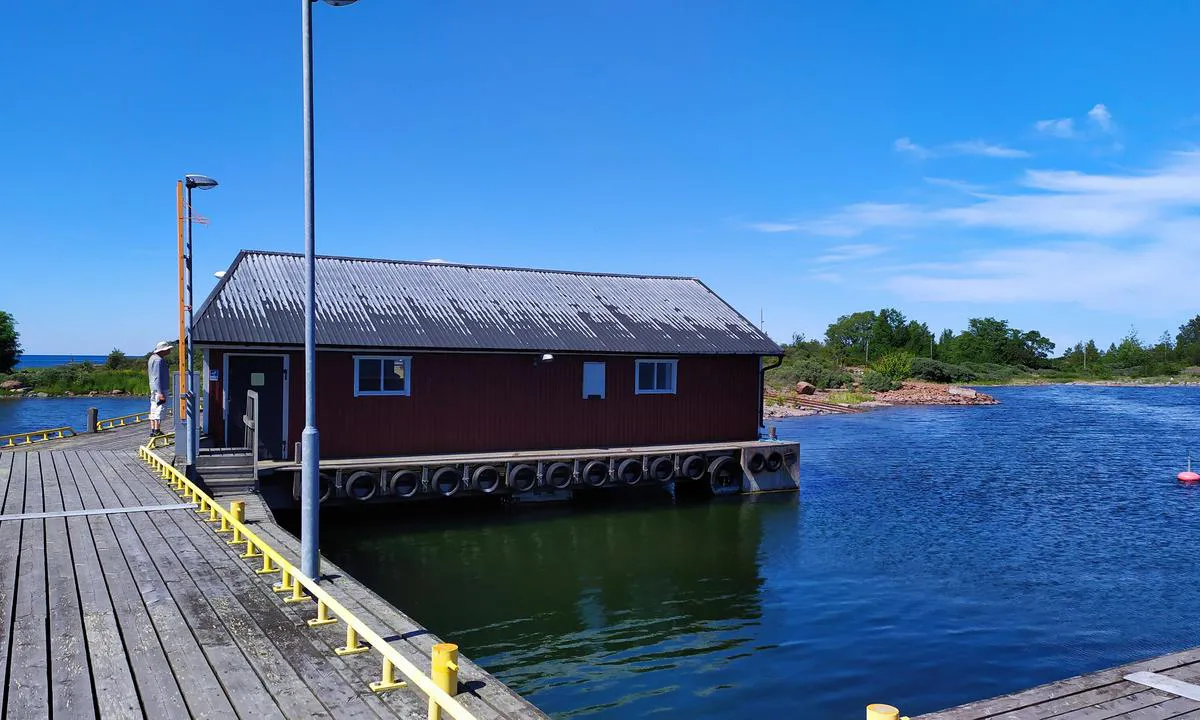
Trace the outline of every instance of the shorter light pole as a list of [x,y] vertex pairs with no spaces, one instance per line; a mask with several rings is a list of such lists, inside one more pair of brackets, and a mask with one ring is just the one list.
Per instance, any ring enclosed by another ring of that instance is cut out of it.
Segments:
[[185,255],[186,308],[186,331],[184,341],[180,347],[181,367],[186,373],[186,406],[185,425],[186,443],[185,458],[188,476],[194,471],[196,457],[198,452],[198,434],[199,426],[196,420],[196,411],[197,407],[193,377],[192,363],[193,307],[192,271],[193,252],[192,247],[193,224],[192,197],[192,189],[211,189],[218,185],[217,181],[206,176],[194,174],[187,174],[184,183],[187,189],[186,207],[187,223],[187,231]]

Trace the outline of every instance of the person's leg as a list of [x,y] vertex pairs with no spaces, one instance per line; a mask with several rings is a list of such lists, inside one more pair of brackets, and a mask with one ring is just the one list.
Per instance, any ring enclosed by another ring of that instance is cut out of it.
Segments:
[[160,430],[160,419],[163,405],[157,403],[156,398],[150,398],[150,405],[149,418],[151,430],[151,434],[157,434]]

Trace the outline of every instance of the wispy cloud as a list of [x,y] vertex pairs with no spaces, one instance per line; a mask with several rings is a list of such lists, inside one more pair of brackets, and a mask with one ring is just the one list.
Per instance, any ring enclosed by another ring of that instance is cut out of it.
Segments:
[[1034,128],[1040,133],[1054,137],[1065,139],[1096,138],[1116,133],[1117,128],[1111,112],[1105,104],[1097,103],[1087,112],[1083,127],[1077,125],[1075,119],[1070,117],[1036,121]]
[[1055,137],[1067,139],[1075,137],[1076,133],[1074,125],[1074,120],[1070,118],[1062,118],[1058,119],[1040,120],[1034,123],[1035,129],[1041,133]]
[[893,142],[893,149],[897,152],[907,154],[920,159],[954,155],[968,155],[998,158],[1023,158],[1031,156],[1028,152],[998,144],[992,144],[979,139],[954,142],[932,148],[920,145],[914,142],[908,137],[900,137]]
[[[801,224],[810,234],[849,237],[911,231],[916,228],[976,241],[964,243],[965,254],[950,251],[934,263],[891,267],[885,287],[905,297],[922,301],[967,302],[1065,302],[1096,309],[1172,313],[1194,304],[1194,287],[1183,280],[1187,269],[1200,266],[1200,151],[1174,153],[1155,166],[1139,172],[1089,173],[1072,170],[1029,170],[1006,189],[947,196],[936,203],[859,203],[847,205],[826,216]],[[817,260],[829,263],[878,256],[883,245],[862,243],[833,246]],[[1002,237],[1006,247],[985,247]]]
[[755,222],[747,224],[749,228],[764,233],[781,233],[792,232],[802,229],[801,225],[793,223],[781,222]]
[[981,140],[972,140],[952,143],[944,147],[953,154],[983,156],[997,158],[1025,158],[1030,157],[1030,153],[1026,151],[1001,145],[988,143]]
[[894,151],[910,154],[918,158],[926,158],[931,156],[931,151],[924,147],[913,142],[907,137],[902,137],[895,140],[893,144]]
[[825,254],[816,258],[816,263],[830,263],[843,262],[863,259],[880,255],[888,250],[885,246],[873,244],[848,244],[830,247]]

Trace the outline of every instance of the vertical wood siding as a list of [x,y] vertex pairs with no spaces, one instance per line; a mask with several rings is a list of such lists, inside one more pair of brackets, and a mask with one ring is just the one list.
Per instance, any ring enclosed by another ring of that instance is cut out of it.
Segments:
[[[400,454],[530,450],[752,440],[758,435],[758,356],[684,356],[679,358],[676,395],[635,395],[635,357],[557,355],[553,362],[534,365],[535,354],[403,353],[412,356],[410,396],[354,397],[354,352],[321,351],[318,357],[318,424],[322,457],[345,457]],[[298,441],[304,424],[303,354],[291,352],[289,440]],[[606,398],[585,400],[582,396],[583,362],[606,362]],[[225,377],[210,386],[213,407],[212,434],[218,443],[223,437],[220,385]],[[223,352],[212,351],[213,368],[222,368]]]

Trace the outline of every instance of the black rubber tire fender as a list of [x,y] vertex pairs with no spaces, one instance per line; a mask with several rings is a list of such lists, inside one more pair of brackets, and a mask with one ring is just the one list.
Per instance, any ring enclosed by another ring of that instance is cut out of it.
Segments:
[[518,492],[527,492],[531,491],[536,487],[537,481],[536,467],[530,464],[524,463],[512,466],[509,470],[507,476],[507,480],[509,487]]
[[[375,497],[378,489],[378,478],[377,473],[361,470],[352,473],[345,482],[343,488],[344,494],[349,498],[363,502],[368,501]],[[355,489],[366,484],[365,493]]]
[[492,465],[481,465],[473,470],[471,477],[473,485],[475,488],[486,494],[491,494],[502,488],[504,484],[502,475],[499,469]]
[[[446,497],[450,497],[456,494],[461,488],[462,484],[463,474],[460,468],[456,466],[444,466],[437,469],[433,474],[431,480],[431,485],[437,492]],[[448,481],[453,480],[453,485]]]
[[548,466],[544,472],[544,480],[552,487],[560,490],[569,488],[573,480],[573,468],[572,464],[563,462],[557,462]]
[[389,486],[392,494],[398,497],[406,498],[415,496],[421,490],[421,475],[420,471],[412,469],[401,469],[391,474],[389,481]]
[[667,482],[674,476],[674,460],[669,456],[659,456],[650,461],[647,476],[652,480],[660,482]]
[[602,487],[608,479],[609,473],[609,466],[607,462],[600,460],[591,460],[586,463],[580,473],[581,477],[586,484],[593,487]]

